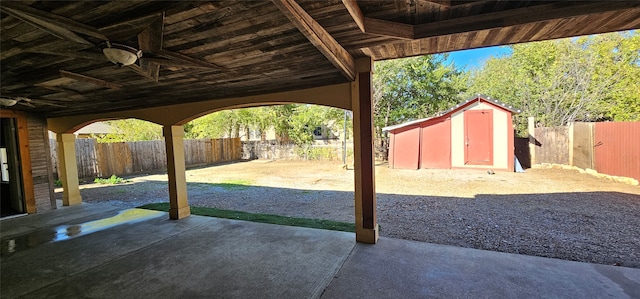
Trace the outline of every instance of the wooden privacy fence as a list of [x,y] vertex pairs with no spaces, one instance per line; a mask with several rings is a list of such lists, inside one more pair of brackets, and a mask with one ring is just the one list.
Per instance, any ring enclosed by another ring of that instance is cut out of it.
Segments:
[[576,122],[567,127],[547,128],[535,128],[533,137],[531,141],[531,152],[532,164],[551,163],[570,165],[586,169],[590,168],[605,174],[617,176],[629,177],[640,180],[640,122],[602,122],[594,123]]
[[[111,143],[97,143],[95,139],[76,139],[76,154],[79,178],[107,177],[113,175],[121,176],[150,171],[166,170],[166,150],[164,140]],[[184,140],[186,166],[195,166],[211,164],[219,162],[239,160],[242,156],[242,146],[239,138],[225,138],[223,139],[208,139]],[[52,159],[55,173],[57,174],[57,142],[50,139]]]

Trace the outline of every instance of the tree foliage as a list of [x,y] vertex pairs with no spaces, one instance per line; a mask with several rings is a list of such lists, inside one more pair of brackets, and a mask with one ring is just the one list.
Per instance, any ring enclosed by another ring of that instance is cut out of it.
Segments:
[[631,120],[640,120],[640,86],[637,79],[640,75],[640,35],[632,33],[615,33],[576,38],[520,44],[512,46],[512,55],[489,59],[483,67],[473,73],[469,92],[486,94],[522,109],[523,113],[515,118],[519,135],[526,135],[526,117],[534,116],[539,126],[564,126],[574,121]]
[[114,132],[101,136],[96,136],[97,142],[105,143],[112,142],[142,141],[149,140],[158,140],[163,139],[162,126],[147,121],[136,119],[125,119],[121,120],[116,120],[106,121],[104,122],[113,128]]
[[452,64],[445,63],[448,54],[440,54],[377,62],[375,66],[374,81],[374,119],[376,130],[379,135],[383,127],[430,116],[438,112],[445,110],[461,100],[460,96],[466,89],[466,78],[463,72],[459,70]]
[[314,139],[313,133],[317,126],[333,126],[343,114],[343,110],[335,108],[314,105],[296,104],[283,105],[225,110],[210,114],[199,118],[189,123],[188,138],[207,138],[234,137],[243,137],[248,136],[251,130],[257,130],[262,134],[272,127],[281,140],[289,140],[300,145],[311,143]]
[[323,126],[332,131],[338,129],[339,126],[342,126],[344,114],[343,110],[335,108],[313,105],[296,105],[294,112],[288,120],[289,126],[287,133],[292,142],[298,145],[310,145],[314,140],[314,131],[318,128]]

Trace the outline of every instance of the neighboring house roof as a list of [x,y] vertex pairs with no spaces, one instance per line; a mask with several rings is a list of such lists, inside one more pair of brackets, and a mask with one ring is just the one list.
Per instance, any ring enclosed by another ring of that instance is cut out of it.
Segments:
[[475,101],[482,101],[515,114],[522,112],[521,110],[514,107],[508,104],[502,102],[498,100],[482,94],[478,94],[462,102],[451,108],[447,110],[440,112],[436,115],[431,117],[419,119],[395,125],[389,126],[382,128],[382,132],[387,132],[406,127],[426,121],[442,117],[453,113],[458,110],[462,109],[467,106],[471,104]]
[[107,124],[103,122],[96,122],[88,125],[80,129],[73,134],[75,134],[79,135],[100,134],[107,134],[115,132],[115,129]]

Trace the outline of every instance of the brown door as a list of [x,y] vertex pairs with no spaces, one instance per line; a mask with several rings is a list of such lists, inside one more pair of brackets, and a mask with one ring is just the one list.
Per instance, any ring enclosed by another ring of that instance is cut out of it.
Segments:
[[25,208],[23,195],[21,166],[19,153],[16,123],[14,118],[0,118],[0,191],[1,195],[0,213],[0,217],[8,216],[25,212]]
[[493,165],[493,110],[468,110],[464,112],[465,148],[465,165]]

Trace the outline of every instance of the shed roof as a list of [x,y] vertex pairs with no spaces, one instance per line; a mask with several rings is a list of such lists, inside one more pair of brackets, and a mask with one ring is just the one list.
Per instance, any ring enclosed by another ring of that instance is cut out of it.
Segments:
[[496,107],[510,112],[513,114],[517,114],[521,112],[521,110],[514,107],[513,106],[498,100],[482,94],[476,94],[476,95],[444,111],[438,113],[434,116],[415,120],[395,125],[389,126],[382,128],[383,132],[387,132],[403,128],[420,123],[430,120],[445,117],[472,104],[475,101],[482,101],[490,104]]

